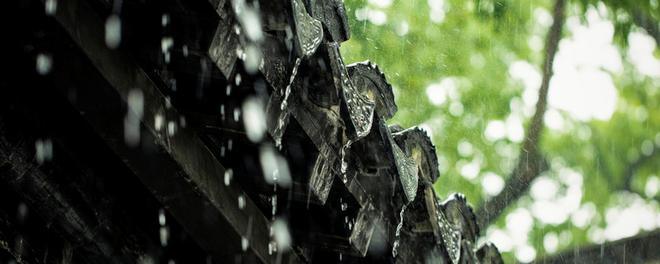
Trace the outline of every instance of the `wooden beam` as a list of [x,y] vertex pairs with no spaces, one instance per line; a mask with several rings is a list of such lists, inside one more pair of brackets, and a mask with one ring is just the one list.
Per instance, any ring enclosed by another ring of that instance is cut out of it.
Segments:
[[657,249],[660,244],[660,230],[656,230],[651,232],[628,238],[580,248],[569,248],[564,252],[551,256],[540,257],[537,261],[539,263],[657,263],[660,259],[660,250]]
[[[88,261],[99,263],[134,263],[138,256],[135,249],[124,244],[117,247],[102,230],[111,229],[115,227],[103,227],[98,220],[85,214],[78,204],[73,204],[57,184],[53,183],[54,179],[42,171],[39,165],[35,164],[32,155],[26,150],[32,146],[32,141],[21,141],[17,144],[12,144],[5,138],[4,131],[0,130],[0,161],[7,163],[0,172],[0,181],[12,188],[39,213],[42,218],[61,232],[61,236],[75,244],[79,249],[88,252],[85,256]],[[48,250],[37,245],[31,246],[30,240],[22,241],[11,241],[15,239],[23,240],[21,234],[6,217],[0,216],[0,248],[7,250],[21,263],[41,263],[40,257],[48,257]]]
[[[77,86],[77,99],[71,102],[109,146],[140,179],[157,198],[198,242],[202,248],[215,255],[235,256],[243,251],[264,263],[276,262],[278,256],[269,254],[268,245],[270,240],[269,229],[270,224],[250,198],[243,195],[241,188],[235,185],[226,186],[223,182],[224,167],[220,164],[192,129],[177,125],[174,132],[168,128],[168,121],[179,120],[180,116],[176,109],[167,105],[165,97],[135,61],[121,51],[109,49],[104,42],[104,21],[86,1],[72,0],[60,3],[54,16],[57,21],[76,45],[83,52],[72,51],[71,61],[78,60],[82,67],[60,67],[53,70],[52,75],[56,86],[65,96],[72,86]],[[144,110],[141,119],[141,148],[128,147],[124,142],[123,114],[121,110],[126,103],[131,92],[140,92],[144,97]],[[241,209],[237,204],[238,196],[245,196],[245,206]],[[294,261],[296,256],[285,254],[282,262]],[[145,153],[144,149],[153,149],[153,152]]]

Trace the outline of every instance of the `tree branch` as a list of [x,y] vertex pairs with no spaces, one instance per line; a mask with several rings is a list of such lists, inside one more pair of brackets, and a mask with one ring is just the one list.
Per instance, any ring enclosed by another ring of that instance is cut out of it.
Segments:
[[485,230],[492,221],[495,220],[510,203],[516,200],[526,192],[532,180],[547,168],[546,163],[539,153],[538,148],[538,144],[543,126],[543,118],[547,105],[547,97],[550,80],[553,74],[552,68],[560,39],[563,26],[565,19],[565,0],[557,0],[554,7],[553,14],[553,22],[546,37],[545,54],[543,69],[543,77],[539,92],[539,97],[536,106],[536,110],[527,130],[519,156],[518,163],[508,179],[502,192],[486,202],[478,211],[480,229]]
[[596,129],[592,131],[591,141],[593,146],[595,150],[594,153],[594,157],[597,163],[597,169],[600,175],[602,175],[607,181],[611,181],[614,177],[609,163],[606,160],[603,148],[598,144],[601,139],[600,135]]
[[648,155],[641,154],[639,158],[630,163],[624,170],[623,179],[624,177],[623,189],[632,192],[634,192],[632,188],[632,181],[634,177],[636,172],[643,164],[652,159],[660,153],[654,144],[652,150]]
[[536,262],[552,264],[553,263],[651,263],[660,261],[660,250],[657,248],[660,243],[660,229],[648,233],[611,242],[607,242],[599,245],[590,245],[585,247],[572,249],[551,256],[539,258]]

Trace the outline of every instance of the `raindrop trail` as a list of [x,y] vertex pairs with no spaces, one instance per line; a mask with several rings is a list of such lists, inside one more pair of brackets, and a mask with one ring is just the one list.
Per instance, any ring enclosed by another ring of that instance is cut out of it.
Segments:
[[278,118],[278,124],[273,135],[275,142],[277,148],[281,148],[282,138],[285,126],[287,125],[289,116],[290,114],[287,108],[289,103],[288,101],[290,96],[291,91],[291,87],[295,79],[299,67],[301,62],[301,58],[297,58],[293,68],[289,82],[285,89],[284,98],[280,106],[281,113]]
[[395,240],[393,244],[392,251],[392,256],[395,257],[398,255],[398,250],[397,252],[400,243],[399,238],[400,240],[400,233],[402,226],[403,228],[404,220],[404,214],[407,207],[407,205],[403,205],[403,206],[400,212],[400,220],[397,226],[395,234]]

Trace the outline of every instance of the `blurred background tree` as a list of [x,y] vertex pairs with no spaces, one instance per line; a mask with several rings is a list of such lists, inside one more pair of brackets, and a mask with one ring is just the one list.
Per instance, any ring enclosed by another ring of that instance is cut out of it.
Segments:
[[370,59],[381,67],[394,87],[399,111],[392,121],[405,127],[419,125],[429,133],[436,146],[442,175],[435,187],[442,198],[453,192],[464,192],[481,219],[482,235],[497,245],[506,260],[523,262],[540,261],[562,252],[576,252],[578,248],[633,237],[657,239],[660,226],[659,190],[660,186],[660,59],[660,5],[657,0],[555,0],[528,1],[524,0],[345,0],[353,36],[341,47],[346,63]]

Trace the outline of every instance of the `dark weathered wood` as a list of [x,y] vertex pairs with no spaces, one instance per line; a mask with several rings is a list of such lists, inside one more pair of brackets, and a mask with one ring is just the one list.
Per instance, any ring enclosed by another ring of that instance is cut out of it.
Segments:
[[[66,1],[59,4],[55,17],[98,72],[103,80],[95,80],[99,83],[107,82],[107,87],[87,87],[79,89],[78,100],[72,102],[107,143],[124,161],[129,168],[137,175],[205,250],[218,255],[240,254],[242,236],[250,242],[247,251],[266,263],[274,262],[277,256],[268,254],[269,223],[249,198],[245,197],[245,209],[239,209],[236,202],[241,192],[238,186],[226,186],[222,183],[223,167],[191,129],[178,126],[174,134],[168,134],[167,120],[178,120],[180,115],[175,109],[167,107],[165,98],[143,71],[130,58],[120,51],[108,49],[105,45],[103,21],[85,1]],[[121,113],[108,113],[107,109],[115,109],[126,102],[129,92],[134,89],[141,91],[144,97],[144,113],[141,124],[142,142],[156,149],[155,155],[145,155],[140,148],[129,147],[124,144],[122,123],[111,120],[123,120]],[[75,77],[81,73],[53,75],[58,76],[69,76],[75,79],[61,78],[56,79],[56,86],[64,92],[71,83],[88,84],[94,75]],[[156,117],[166,120],[162,128],[155,127]]]
[[[127,248],[125,244],[123,248],[117,248],[101,230],[100,221],[81,211],[81,204],[72,204],[67,196],[54,181],[55,180],[41,170],[26,149],[33,145],[24,140],[16,144],[11,144],[0,132],[0,139],[5,147],[0,148],[0,160],[5,161],[10,165],[5,167],[0,175],[0,180],[11,186],[21,194],[23,199],[27,201],[49,222],[63,230],[63,236],[69,239],[76,246],[88,251],[88,260],[100,263],[113,263],[117,262],[134,263],[138,256],[134,249]],[[21,259],[21,250],[14,249],[15,258]],[[9,223],[5,221],[5,226],[11,230]],[[15,247],[22,245],[11,245]],[[33,262],[26,260],[27,263]]]
[[[50,118],[75,118],[77,123],[89,126],[87,134],[97,142],[97,149],[121,168],[120,172],[147,186],[137,197],[154,195],[156,211],[162,205],[195,241],[212,260],[271,263],[348,261],[361,263],[474,262],[483,257],[476,255],[474,242],[478,233],[472,211],[463,199],[441,204],[432,188],[438,172],[435,150],[428,136],[421,130],[388,126],[385,121],[396,113],[392,88],[381,71],[372,62],[345,66],[338,44],[349,37],[345,9],[339,0],[317,0],[249,1],[207,0],[184,2],[176,0],[126,2],[120,8],[107,1],[70,0],[58,3],[57,11],[52,17],[33,10],[36,15],[51,20],[22,35],[29,40],[19,41],[20,49],[34,45],[51,50],[56,64],[49,73],[39,77],[33,71],[32,54],[26,51],[22,58],[31,69],[21,69],[50,87],[39,95],[53,96],[53,108],[72,110],[29,121],[34,123]],[[246,97],[267,102],[265,123],[271,138],[251,139],[242,122],[241,106]],[[287,160],[292,184],[273,186],[260,154],[262,148],[272,149],[273,140],[279,148],[277,171],[285,173],[280,161]],[[274,231],[264,215],[289,222],[292,246],[273,254]],[[118,14],[122,21],[122,42],[116,49],[108,49],[104,40],[105,20],[110,13]],[[85,177],[90,160],[82,158],[68,137],[65,144]],[[140,141],[125,140],[126,120],[137,120]],[[258,70],[245,59],[248,48],[263,52]],[[261,33],[254,35],[255,23],[246,19],[246,15],[259,15]],[[137,93],[143,100],[143,110],[137,111],[130,105]],[[99,189],[71,184],[84,196]],[[234,180],[224,180],[225,166],[232,168]],[[104,166],[89,165],[93,179]],[[39,107],[40,101],[25,95],[24,100]],[[16,165],[14,160],[0,164],[3,170]],[[109,198],[111,205],[125,200]],[[33,111],[47,111],[50,104]],[[108,226],[122,225],[107,221]],[[82,199],[85,206],[94,205]],[[40,27],[47,28],[44,36]]]
[[7,215],[0,211],[0,251],[4,251],[11,255],[18,263],[46,263],[40,258],[45,255],[48,249],[44,247],[35,247],[28,241],[22,238],[15,225],[9,221]]

